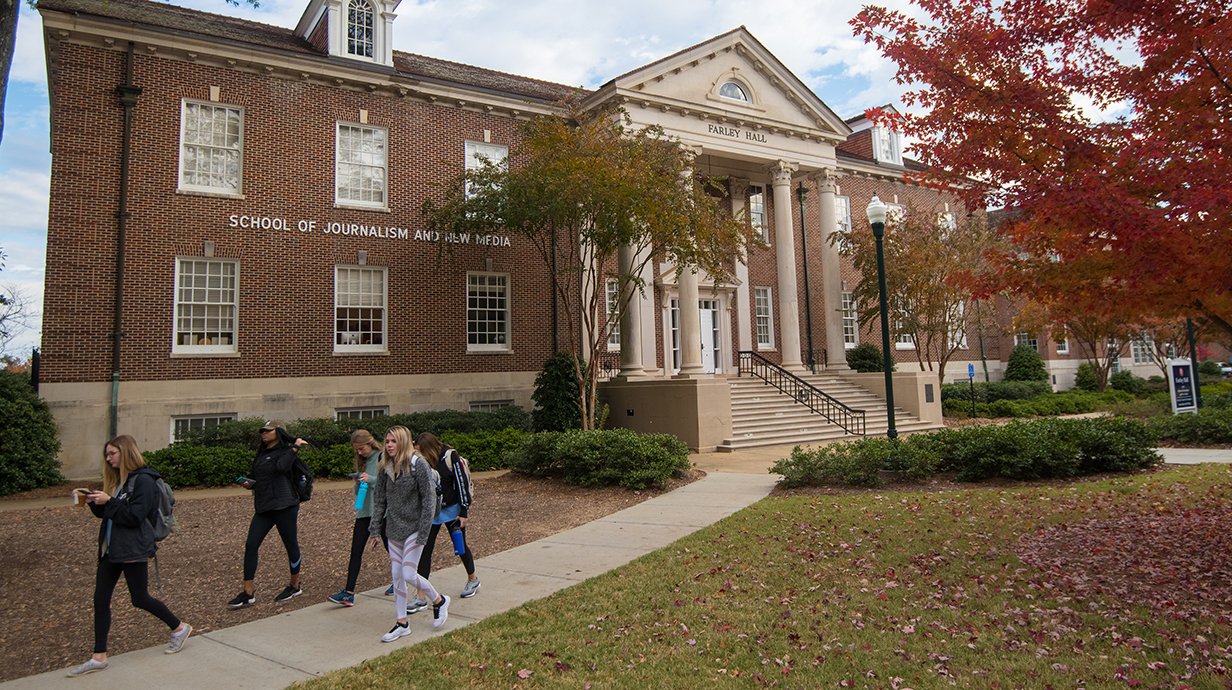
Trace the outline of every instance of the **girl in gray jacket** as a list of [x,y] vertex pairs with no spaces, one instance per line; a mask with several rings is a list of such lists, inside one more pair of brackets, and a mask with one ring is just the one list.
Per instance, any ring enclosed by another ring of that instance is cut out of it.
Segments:
[[428,580],[417,573],[419,559],[429,534],[435,511],[437,489],[427,462],[414,452],[411,432],[404,425],[389,428],[385,438],[384,454],[378,465],[372,505],[372,519],[369,527],[371,548],[375,549],[381,542],[382,526],[387,539],[394,587],[396,624],[382,639],[386,643],[410,634],[407,617],[407,587],[422,591],[432,603],[434,614],[433,628],[439,628],[446,622],[450,598],[439,594]]

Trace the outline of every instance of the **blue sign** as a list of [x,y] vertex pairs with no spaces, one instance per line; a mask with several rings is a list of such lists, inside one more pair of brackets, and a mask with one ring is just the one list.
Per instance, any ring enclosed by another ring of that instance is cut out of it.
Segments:
[[968,377],[974,379],[975,375],[974,365],[969,363],[968,366]]

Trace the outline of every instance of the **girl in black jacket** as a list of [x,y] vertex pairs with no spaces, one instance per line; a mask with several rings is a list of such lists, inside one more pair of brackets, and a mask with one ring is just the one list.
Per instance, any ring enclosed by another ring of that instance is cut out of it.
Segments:
[[133,438],[127,434],[108,441],[104,448],[104,491],[89,491],[84,497],[94,515],[102,519],[98,541],[99,546],[94,603],[94,652],[91,659],[69,671],[71,677],[107,669],[107,640],[111,622],[111,598],[120,575],[124,575],[133,605],[155,615],[172,629],[171,642],[165,652],[171,654],[181,650],[193,627],[181,621],[160,601],[149,595],[148,588],[148,559],[153,557],[157,548],[149,518],[158,506],[157,472],[146,466]]
[[251,520],[245,546],[243,565],[243,590],[227,604],[233,609],[255,603],[255,576],[260,545],[271,529],[276,527],[287,551],[290,569],[289,585],[274,598],[274,602],[283,602],[303,593],[299,586],[299,576],[302,557],[298,543],[297,523],[299,508],[299,497],[290,475],[298,449],[307,442],[302,439],[293,438],[285,431],[285,422],[268,420],[261,430],[261,444],[254,458],[250,475],[243,485],[252,490],[254,499],[254,515]]
[[[461,598],[469,598],[475,595],[480,586],[475,570],[474,558],[465,536],[471,498],[469,488],[470,478],[456,450],[440,441],[432,433],[422,432],[416,439],[416,447],[421,456],[429,460],[440,476],[442,495],[442,508],[439,516],[434,521],[418,564],[418,574],[427,580],[431,572],[432,554],[441,526],[445,525],[452,538],[455,532],[459,534],[463,550],[459,557],[466,571],[468,579],[460,595]],[[417,608],[420,602],[427,602],[420,596],[414,604]]]

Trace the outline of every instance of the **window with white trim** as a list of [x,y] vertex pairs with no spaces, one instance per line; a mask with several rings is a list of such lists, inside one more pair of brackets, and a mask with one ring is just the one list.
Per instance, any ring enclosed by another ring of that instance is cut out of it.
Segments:
[[239,195],[242,190],[244,108],[197,101],[182,100],[180,143],[179,189],[184,190]]
[[845,349],[852,349],[858,346],[859,342],[857,315],[857,305],[853,293],[849,291],[843,291],[841,294],[842,306],[842,318],[843,340]]
[[950,312],[950,347],[960,349],[968,349],[968,343],[966,330],[965,311],[965,303],[958,301],[952,305]]
[[835,215],[838,231],[843,232],[849,232],[851,228],[850,198],[846,196],[836,196],[834,198]]
[[896,318],[894,323],[895,333],[895,350],[911,350],[916,348],[915,338],[914,334],[906,330],[909,313],[912,306],[909,302],[905,307],[901,318]]
[[509,334],[509,274],[471,272],[467,274],[467,350],[472,351],[505,351],[510,349]]
[[1056,354],[1068,354],[1069,352],[1068,339],[1063,332],[1056,341]]
[[1142,334],[1131,341],[1131,353],[1135,364],[1150,364],[1154,362],[1153,354],[1154,350],[1153,338],[1148,334]]
[[750,221],[756,235],[764,244],[770,244],[770,238],[767,226],[765,220],[765,201],[764,188],[757,185],[750,185],[749,204],[749,213]]
[[387,352],[387,329],[386,306],[387,300],[386,269],[379,267],[353,266],[335,266],[335,329],[334,352]]
[[743,102],[749,102],[749,97],[745,90],[741,85],[734,81],[728,81],[721,86],[719,92],[720,96]]
[[873,129],[872,137],[873,139],[874,157],[878,162],[902,165],[902,149],[901,140],[898,133],[891,128],[881,125],[876,125]]
[[[465,160],[465,169],[469,171],[481,168],[486,161],[503,168],[507,165],[509,148],[503,145],[468,140],[464,142]],[[466,190],[466,195],[470,197],[469,181]]]
[[1026,332],[1020,332],[1015,334],[1015,346],[1026,344],[1038,352],[1038,341],[1034,334]]
[[336,418],[338,421],[371,419],[383,416],[388,416],[389,412],[388,406],[379,406],[375,407],[339,408],[336,411]]
[[174,443],[184,438],[189,431],[198,431],[217,427],[221,422],[233,421],[237,418],[233,412],[224,414],[212,414],[171,417],[171,433],[170,442]]
[[605,283],[607,312],[609,324],[609,336],[607,342],[607,346],[609,350],[620,350],[620,344],[619,319],[613,318],[616,314],[619,301],[619,280],[610,277]]
[[385,128],[352,123],[337,122],[336,149],[335,203],[342,205],[382,208],[387,207],[388,151],[387,132]]
[[469,401],[469,411],[474,412],[494,412],[509,407],[513,406],[515,400],[509,399],[507,400],[475,401]]
[[772,314],[771,287],[754,287],[757,346],[761,348],[774,348]]
[[237,352],[238,262],[227,260],[181,258],[176,260],[173,354],[221,354]]
[[368,58],[374,58],[374,38],[376,14],[371,3],[366,0],[351,0],[348,5],[347,26],[347,53],[352,56]]

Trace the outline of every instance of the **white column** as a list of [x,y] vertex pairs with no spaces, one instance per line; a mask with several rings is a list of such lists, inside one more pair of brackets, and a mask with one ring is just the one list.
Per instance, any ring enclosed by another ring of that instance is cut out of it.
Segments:
[[816,177],[819,194],[819,203],[821,234],[823,239],[822,256],[822,282],[824,294],[824,309],[826,329],[827,369],[833,371],[847,370],[843,332],[842,307],[842,285],[840,255],[838,246],[832,243],[833,236],[839,231],[834,203],[837,177],[832,170],[827,169],[820,172]]
[[627,379],[643,377],[641,325],[641,308],[640,296],[633,274],[636,257],[634,248],[626,245],[618,248],[618,269],[620,284],[619,298],[623,308],[620,319],[620,346],[621,362],[620,377]]
[[686,266],[678,279],[679,291],[679,301],[681,361],[681,366],[678,377],[685,378],[699,378],[707,376],[702,363],[699,300],[698,276]]
[[[735,267],[736,289],[736,316],[738,336],[738,348],[742,351],[752,351],[752,342],[750,294],[747,260],[747,253],[742,250]],[[739,218],[746,206],[745,198],[749,185],[749,179],[730,178],[729,189],[731,200],[731,210],[733,217]]]
[[797,169],[797,165],[779,161],[769,168],[773,191],[775,234],[776,265],[778,277],[778,317],[782,366],[790,371],[803,372],[800,340],[798,294],[791,185],[793,172]]

